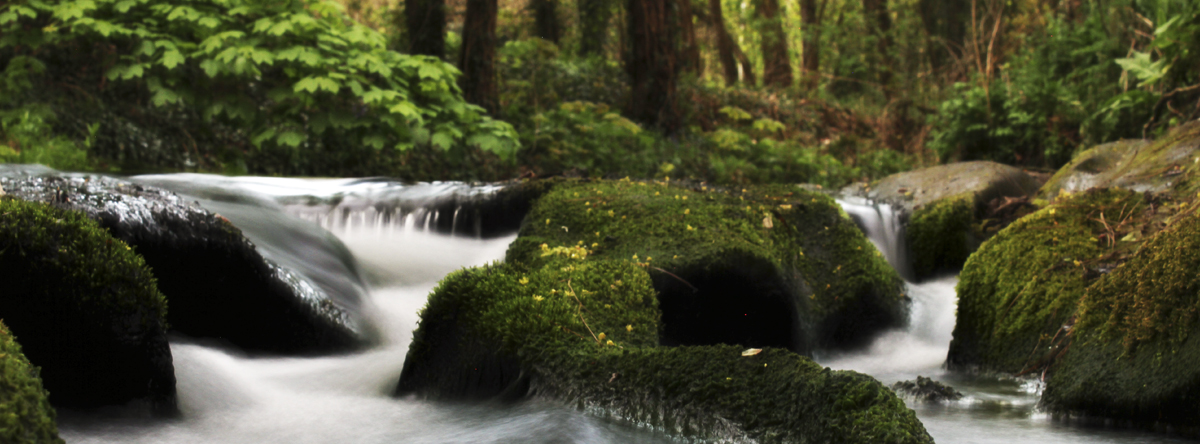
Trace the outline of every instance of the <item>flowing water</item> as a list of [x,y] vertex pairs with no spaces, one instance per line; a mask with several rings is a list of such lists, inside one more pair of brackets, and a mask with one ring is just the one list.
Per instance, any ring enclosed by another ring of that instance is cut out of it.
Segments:
[[[176,338],[171,342],[182,419],[166,421],[132,417],[123,412],[59,412],[62,435],[68,443],[661,443],[676,441],[657,433],[603,420],[536,400],[514,406],[436,403],[391,397],[421,308],[435,283],[452,270],[500,260],[514,235],[481,239],[481,221],[458,208],[433,205],[450,197],[466,197],[493,192],[493,188],[438,183],[407,186],[376,180],[237,178],[197,175],[142,176],[134,180],[170,189],[193,198],[239,225],[270,259],[295,267],[318,286],[359,289],[368,296],[356,310],[366,317],[380,337],[380,345],[362,353],[318,358],[253,357],[216,345]],[[816,357],[825,366],[868,373],[888,384],[922,375],[946,382],[968,395],[959,402],[911,405],[938,443],[1129,443],[1188,442],[1157,434],[1063,423],[1037,411],[1037,384],[954,376],[941,369],[954,326],[955,276],[907,284],[914,303],[910,328],[881,335],[869,349],[853,354]],[[909,276],[899,225],[890,207],[843,201],[843,205],[902,275]],[[325,237],[321,227],[333,233],[349,252]]]

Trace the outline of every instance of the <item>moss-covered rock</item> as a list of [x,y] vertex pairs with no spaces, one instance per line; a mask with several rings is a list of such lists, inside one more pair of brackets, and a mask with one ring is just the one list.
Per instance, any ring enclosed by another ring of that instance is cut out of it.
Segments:
[[16,172],[4,178],[0,169],[0,179],[11,195],[84,213],[117,238],[134,247],[153,270],[160,289],[170,299],[172,309],[168,319],[173,330],[192,337],[220,339],[247,350],[286,353],[338,352],[356,349],[370,341],[367,322],[353,309],[362,288],[332,288],[307,282],[295,271],[266,258],[244,234],[227,219],[163,189],[105,177],[93,176],[83,177],[51,172],[30,176]]
[[544,262],[542,246],[581,245],[593,250],[598,259],[633,260],[644,264],[651,276],[663,311],[663,345],[699,345],[719,343],[787,348],[806,355],[816,348],[845,348],[863,344],[881,330],[902,325],[907,321],[908,298],[902,294],[900,278],[830,196],[793,186],[760,186],[723,192],[698,186],[690,189],[663,183],[619,181],[576,182],[561,183],[535,203],[505,260],[537,266]]
[[59,443],[64,441],[59,437],[55,420],[56,413],[47,400],[48,395],[38,376],[38,369],[30,364],[22,352],[20,346],[4,324],[0,322],[0,441],[12,444],[26,444]]
[[843,189],[841,193],[891,205],[900,213],[905,226],[905,242],[914,278],[923,279],[942,271],[959,269],[973,251],[991,234],[1024,213],[1024,199],[1032,195],[1041,184],[1036,179],[1018,168],[987,161],[971,161],[936,166],[891,175],[868,185],[858,184]]
[[1197,407],[1200,396],[1200,334],[1197,314],[1200,306],[1200,226],[1195,203],[1171,220],[1167,228],[1149,239],[1121,266],[1103,277],[1087,289],[1072,334],[1070,350],[1052,370],[1043,398],[1045,405],[1053,411],[1104,417],[1132,423],[1169,425],[1191,434],[1200,433],[1200,411]]
[[1092,188],[1120,188],[1143,192],[1175,191],[1191,194],[1200,187],[1200,167],[1197,163],[1200,153],[1200,121],[1195,121],[1175,128],[1165,136],[1152,141],[1140,140],[1127,140],[1100,145],[1076,155],[1074,159],[1058,171],[1037,193],[1040,199],[1050,200],[1063,191],[1077,192]]
[[1118,241],[1141,226],[1130,223],[1134,216],[1141,216],[1147,209],[1142,194],[1121,190],[1095,190],[1065,198],[1015,222],[984,243],[967,261],[959,277],[957,320],[946,363],[953,369],[976,369],[1016,374],[1044,368],[1063,350],[1066,333],[1063,327],[1074,314],[1085,289],[1097,275],[1116,266],[1121,260],[1112,253],[1119,248],[1129,248]]
[[534,397],[556,401],[603,416],[643,424],[677,436],[739,442],[880,442],[903,443],[932,441],[913,413],[894,394],[872,378],[857,373],[824,369],[806,358],[786,350],[769,348],[756,353],[743,353],[743,348],[728,345],[657,347],[660,315],[649,268],[644,260],[608,258],[576,243],[535,248],[538,266],[522,263],[463,270],[447,277],[431,295],[408,354],[397,393],[437,399],[487,399],[516,400]]
[[175,412],[175,381],[170,350],[166,338],[166,303],[144,261],[125,242],[115,239],[83,214],[7,197],[0,198],[0,277],[4,290],[0,295],[0,317],[22,341],[24,352],[32,363],[42,368],[41,376],[54,405],[84,408],[146,400],[157,413]]

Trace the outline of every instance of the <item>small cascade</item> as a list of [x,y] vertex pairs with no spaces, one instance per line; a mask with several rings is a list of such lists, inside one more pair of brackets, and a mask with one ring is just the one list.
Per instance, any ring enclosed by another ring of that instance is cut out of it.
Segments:
[[907,247],[905,241],[904,227],[901,214],[893,209],[891,205],[883,203],[877,203],[858,198],[847,198],[837,200],[842,208],[855,222],[899,274],[907,280],[911,280],[913,276],[911,266],[907,258]]

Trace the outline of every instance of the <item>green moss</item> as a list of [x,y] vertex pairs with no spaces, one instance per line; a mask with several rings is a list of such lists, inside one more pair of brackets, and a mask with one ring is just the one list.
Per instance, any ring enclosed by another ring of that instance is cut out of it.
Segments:
[[779,185],[750,187],[734,190],[690,189],[659,182],[602,181],[584,182],[564,182],[536,202],[506,258],[510,262],[524,262],[536,265],[542,262],[540,246],[582,245],[592,250],[597,258],[637,261],[654,275],[669,273],[676,276],[716,269],[732,261],[763,263],[785,277],[805,306],[808,325],[817,325],[825,320],[851,316],[851,312],[870,305],[887,307],[894,324],[902,321],[906,298],[901,294],[899,277],[877,250],[830,197],[795,186]]
[[0,281],[5,285],[0,297],[0,316],[12,331],[20,336],[26,357],[41,368],[41,377],[54,405],[85,408],[147,400],[152,411],[168,415],[176,412],[174,378],[165,326],[166,302],[142,258],[83,214],[5,197],[0,198]]
[[[1130,227],[1122,221],[1142,212],[1144,204],[1140,194],[1118,190],[1096,190],[1069,197],[1017,221],[987,241],[966,262],[958,283],[958,318],[947,362],[954,368],[978,368],[1010,373],[1018,373],[1042,367],[1055,357],[1065,336],[1058,331],[1074,313],[1095,269],[1105,267],[1115,258],[1107,256],[1119,243],[1101,239],[1120,238]],[[1115,226],[1122,232],[1108,231]]]
[[649,425],[677,436],[714,439],[748,438],[774,442],[931,442],[915,415],[896,396],[872,378],[851,372],[832,372],[793,352],[768,348],[758,355],[743,357],[741,347],[720,345],[699,347],[656,347],[660,313],[647,268],[631,259],[607,259],[583,247],[538,247],[538,267],[512,263],[459,271],[445,278],[431,296],[405,363],[398,391],[442,399],[547,397],[594,413]]
[[13,444],[40,443],[63,443],[59,437],[55,420],[56,413],[47,400],[48,394],[42,386],[37,370],[22,354],[20,346],[4,324],[0,322],[0,441]]
[[973,251],[972,226],[974,219],[974,197],[969,192],[936,201],[929,205],[915,210],[906,226],[906,241],[909,248],[911,265],[916,276],[924,277],[945,269],[959,269]]
[[1071,350],[1054,370],[1043,399],[1052,410],[1089,414],[1141,423],[1164,423],[1197,434],[1196,399],[1200,399],[1200,337],[1197,333],[1196,311],[1200,306],[1200,278],[1195,272],[1200,268],[1200,219],[1192,206],[1171,226],[1151,238],[1123,265],[1099,280],[1086,293],[1073,334]]
[[[115,238],[81,213],[61,210],[43,204],[27,202],[4,196],[0,201],[0,258],[9,268],[0,272],[20,273],[24,279],[28,273],[40,274],[45,269],[50,275],[39,276],[60,285],[55,287],[45,287],[44,297],[75,306],[92,306],[109,313],[135,308],[150,308],[165,324],[166,304],[164,296],[157,290],[153,276],[143,259],[126,244]],[[23,267],[16,267],[13,262],[22,263]]]

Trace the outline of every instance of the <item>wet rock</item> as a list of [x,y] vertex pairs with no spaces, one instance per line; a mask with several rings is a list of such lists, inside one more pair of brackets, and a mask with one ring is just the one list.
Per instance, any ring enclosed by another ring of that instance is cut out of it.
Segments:
[[324,287],[315,285],[294,271],[265,258],[236,226],[224,217],[214,214],[175,194],[158,188],[106,177],[51,174],[30,176],[10,173],[0,179],[11,195],[85,213],[118,238],[132,245],[153,269],[160,288],[170,301],[169,322],[173,330],[191,337],[217,339],[247,350],[283,353],[314,353],[352,350],[367,343],[370,329],[345,301],[331,297]]
[[928,402],[936,402],[955,401],[962,398],[963,394],[950,386],[923,376],[919,376],[913,381],[901,381],[894,383],[891,387],[893,390],[905,396],[911,397],[919,401]]
[[905,226],[905,242],[908,248],[908,256],[915,279],[922,279],[947,270],[957,270],[982,241],[1011,221],[1035,209],[1027,200],[1040,186],[1039,181],[1018,168],[987,161],[974,161],[942,165],[892,175],[868,185],[856,184],[843,189],[840,194],[892,205],[900,214]]
[[1156,192],[1172,190],[1190,190],[1196,187],[1194,170],[1200,155],[1200,121],[1194,121],[1174,129],[1167,135],[1156,140],[1126,140],[1100,145],[1078,154],[1052,177],[1038,192],[1038,198],[1052,200],[1065,191],[1069,193],[1079,192],[1092,188],[1119,188],[1142,192]]
[[0,390],[0,440],[6,443],[21,444],[62,443],[63,441],[58,435],[55,409],[48,403],[48,395],[37,375],[37,371],[21,351],[21,347],[15,340],[4,324],[0,322],[0,383],[6,390]]
[[166,335],[166,303],[144,261],[123,242],[116,239],[83,214],[5,196],[0,201],[0,318],[21,341],[25,356],[37,366],[52,403],[59,407],[89,408],[135,402],[146,404],[153,413],[168,415],[176,413],[174,370]]
[[397,395],[434,399],[514,401],[533,398],[560,403],[606,418],[648,426],[681,438],[723,442],[868,442],[922,443],[933,442],[918,420],[895,394],[869,376],[847,371],[832,371],[788,350],[769,347],[747,357],[741,346],[723,345],[660,347],[661,315],[648,265],[589,253],[590,248],[558,245],[544,249],[540,266],[511,263],[462,270],[448,276],[431,295],[411,345],[397,389]]
[[620,181],[563,182],[536,202],[505,260],[535,264],[543,261],[541,245],[560,246],[582,245],[591,248],[599,258],[642,262],[651,275],[663,313],[662,345],[736,344],[747,347],[781,347],[806,355],[817,349],[845,349],[863,346],[882,330],[906,324],[909,299],[902,294],[900,277],[830,197],[793,186],[758,186],[728,191],[683,188],[664,184]]

